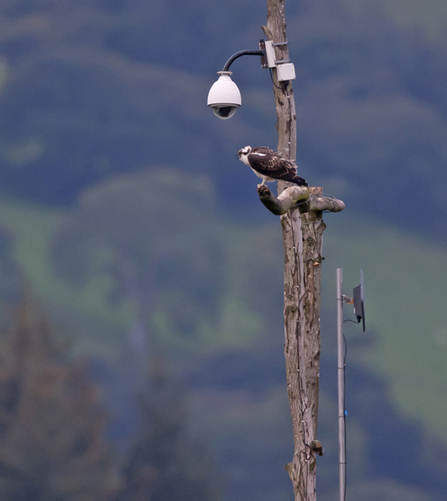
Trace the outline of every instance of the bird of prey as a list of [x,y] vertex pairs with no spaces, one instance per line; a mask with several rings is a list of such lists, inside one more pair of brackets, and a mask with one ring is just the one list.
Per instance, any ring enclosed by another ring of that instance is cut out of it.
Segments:
[[281,180],[290,182],[302,186],[308,186],[307,181],[297,175],[297,167],[293,162],[283,158],[271,149],[267,147],[256,147],[246,146],[238,151],[237,158],[250,167],[257,176],[262,179],[261,185],[276,180]]

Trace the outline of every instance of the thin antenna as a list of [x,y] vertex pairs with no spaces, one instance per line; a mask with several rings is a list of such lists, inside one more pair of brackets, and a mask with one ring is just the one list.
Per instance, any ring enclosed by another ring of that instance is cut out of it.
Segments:
[[342,293],[342,288],[343,272],[341,268],[337,268],[337,348],[338,370],[338,420],[339,442],[339,501],[345,501],[346,497],[346,437],[345,414],[345,368],[343,338],[343,307],[344,297]]

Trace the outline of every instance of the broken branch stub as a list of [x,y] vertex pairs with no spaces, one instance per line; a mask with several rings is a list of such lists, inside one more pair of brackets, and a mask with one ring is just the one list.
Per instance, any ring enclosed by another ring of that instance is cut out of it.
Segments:
[[278,197],[274,196],[267,185],[260,185],[257,190],[260,200],[267,209],[275,215],[282,215],[286,213],[291,209],[299,208],[300,213],[328,211],[331,212],[339,212],[344,210],[345,206],[344,202],[340,200],[323,196],[321,187],[313,187],[309,188],[302,186],[291,186],[282,191]]

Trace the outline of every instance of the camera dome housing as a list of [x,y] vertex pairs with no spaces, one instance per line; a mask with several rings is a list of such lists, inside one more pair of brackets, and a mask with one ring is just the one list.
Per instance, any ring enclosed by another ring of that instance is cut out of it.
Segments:
[[208,94],[207,105],[210,106],[214,114],[221,119],[227,119],[231,118],[242,103],[240,91],[237,86],[232,80],[230,76],[232,73],[229,71],[219,71],[220,77],[212,86]]

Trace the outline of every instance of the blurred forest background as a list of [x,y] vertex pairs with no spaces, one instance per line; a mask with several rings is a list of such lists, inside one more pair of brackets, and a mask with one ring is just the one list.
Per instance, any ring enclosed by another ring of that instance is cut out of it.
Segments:
[[[229,56],[240,49],[257,48],[266,18],[266,1],[202,0],[1,0],[0,9],[0,491],[2,500],[27,500],[284,501],[292,498],[291,484],[283,467],[293,453],[283,362],[282,291],[282,243],[279,221],[258,203],[255,176],[234,157],[244,145],[276,147],[275,113],[270,79],[256,58],[241,58],[232,67],[244,104],[230,121],[218,121],[206,106],[206,93]],[[348,497],[371,501],[442,501],[447,489],[447,309],[444,302],[447,279],[447,203],[447,3],[436,0],[298,0],[286,2],[289,49],[298,74],[294,85],[298,122],[298,161],[300,175],[346,203],[346,211],[326,216],[323,280],[321,393],[318,437],[326,452],[318,461],[318,500],[329,501],[338,493],[335,321],[335,269],[343,267],[345,294],[358,284],[360,267],[365,275],[367,334],[347,323]]]

